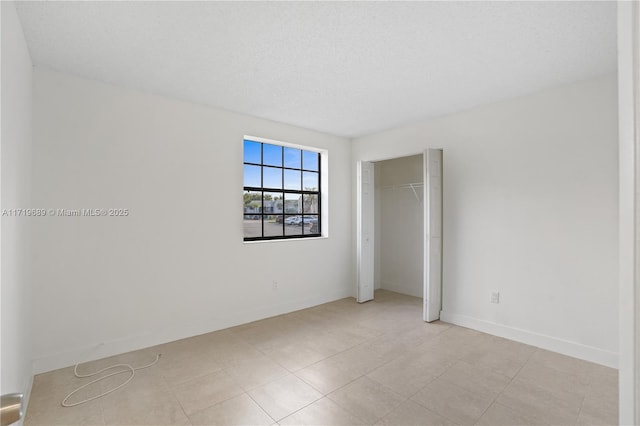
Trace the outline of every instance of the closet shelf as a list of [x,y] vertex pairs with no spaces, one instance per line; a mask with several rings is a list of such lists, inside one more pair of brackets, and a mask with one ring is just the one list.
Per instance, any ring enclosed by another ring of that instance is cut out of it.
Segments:
[[394,185],[382,186],[381,189],[385,190],[406,189],[410,188],[413,192],[415,197],[418,202],[422,202],[416,190],[416,188],[422,188],[424,183],[420,182],[415,182],[417,183],[411,183]]

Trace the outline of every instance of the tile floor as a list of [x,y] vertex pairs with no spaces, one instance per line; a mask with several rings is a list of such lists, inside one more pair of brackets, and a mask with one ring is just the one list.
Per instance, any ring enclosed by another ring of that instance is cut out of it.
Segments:
[[[137,366],[152,362],[158,353],[163,354],[155,366],[139,371],[128,385],[102,398],[71,408],[61,407],[61,401],[70,391],[91,380],[75,378],[71,367],[36,376],[24,425],[310,425],[526,425],[617,424],[617,371],[601,366],[441,322],[427,324],[421,321],[421,299],[379,290],[375,301],[360,305],[352,299],[345,299],[297,312],[84,364],[78,369],[81,373],[97,370],[111,364],[124,362]],[[69,402],[96,395],[123,382],[129,374],[122,374],[86,388]]]

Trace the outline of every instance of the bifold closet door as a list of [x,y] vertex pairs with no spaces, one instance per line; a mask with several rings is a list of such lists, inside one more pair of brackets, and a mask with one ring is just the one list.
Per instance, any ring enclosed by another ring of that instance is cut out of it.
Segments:
[[442,287],[442,149],[428,149],[424,154],[424,165],[423,169],[424,177],[424,273],[423,282],[424,286],[423,311],[424,321],[431,322],[439,319],[441,309]]
[[357,167],[357,302],[362,303],[374,299],[374,209],[374,192],[375,188],[374,183],[374,164],[370,162],[359,161]]

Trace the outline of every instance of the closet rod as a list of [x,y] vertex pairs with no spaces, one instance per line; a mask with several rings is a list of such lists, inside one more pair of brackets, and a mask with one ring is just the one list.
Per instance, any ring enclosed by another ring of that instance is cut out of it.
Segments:
[[424,183],[420,182],[415,182],[417,183],[410,183],[406,184],[394,185],[382,186],[381,189],[400,189],[411,188],[417,201],[421,202],[420,198],[416,190],[416,188],[422,187]]

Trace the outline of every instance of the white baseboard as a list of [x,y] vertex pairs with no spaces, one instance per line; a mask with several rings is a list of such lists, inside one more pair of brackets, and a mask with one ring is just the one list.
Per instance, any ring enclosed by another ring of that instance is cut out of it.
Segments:
[[28,379],[24,387],[23,395],[22,408],[22,416],[20,420],[15,423],[15,426],[22,426],[24,422],[27,411],[31,393],[33,385],[33,380],[34,378],[32,374]]
[[618,353],[608,351],[594,347],[585,345],[579,343],[508,326],[463,315],[441,311],[440,315],[440,319],[445,322],[472,329],[523,343],[584,360],[618,369]]
[[386,290],[398,293],[415,297],[422,298],[423,296],[423,291],[422,287],[415,288],[410,285],[398,284],[399,283],[381,282],[380,289]]
[[86,362],[158,345],[223,329],[319,305],[351,296],[351,289],[327,295],[316,296],[311,298],[236,312],[223,318],[216,317],[204,322],[185,324],[177,324],[169,329],[155,330],[142,335],[130,336],[121,339],[87,345],[59,353],[42,356],[33,360],[33,374],[38,374],[74,365],[80,362]]

